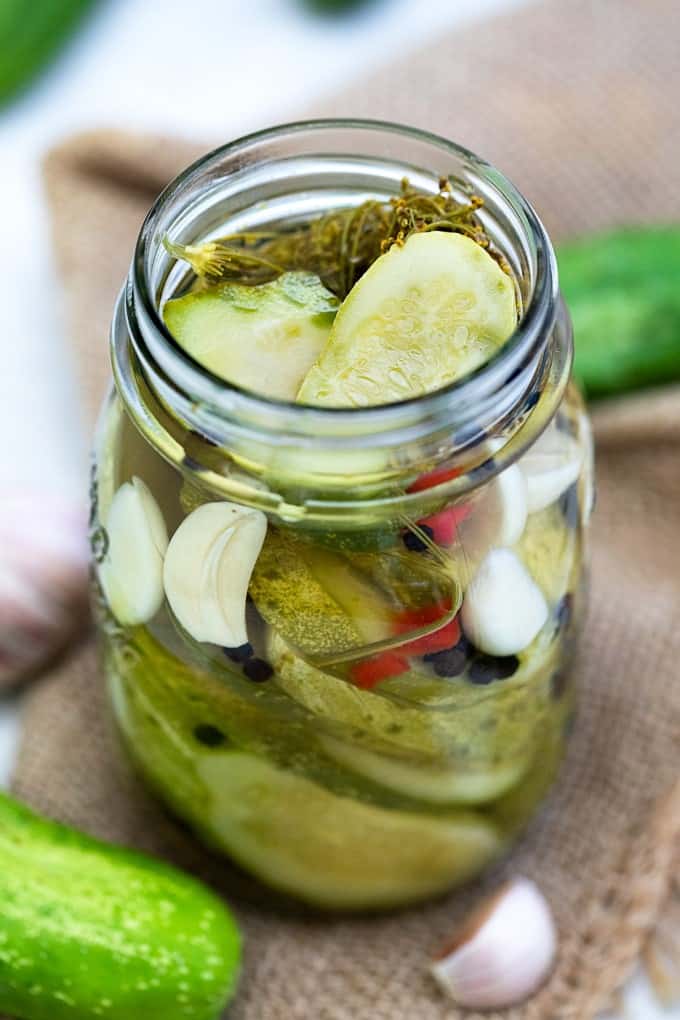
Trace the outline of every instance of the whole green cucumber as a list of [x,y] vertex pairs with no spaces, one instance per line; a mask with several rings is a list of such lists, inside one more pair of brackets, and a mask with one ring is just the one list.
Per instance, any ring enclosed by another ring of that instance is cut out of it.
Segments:
[[159,861],[125,849],[107,845],[57,823],[44,820],[0,792],[0,1013],[27,1020],[216,1020],[234,992],[240,963],[240,937],[232,916],[219,899],[202,884]]
[[30,2],[23,0],[0,0],[0,104],[31,79],[56,53],[87,9],[92,6],[93,0],[37,0]]
[[561,286],[574,323],[575,349],[575,374],[589,397],[599,397],[680,379],[680,226],[634,227],[585,238],[559,247],[558,254]]

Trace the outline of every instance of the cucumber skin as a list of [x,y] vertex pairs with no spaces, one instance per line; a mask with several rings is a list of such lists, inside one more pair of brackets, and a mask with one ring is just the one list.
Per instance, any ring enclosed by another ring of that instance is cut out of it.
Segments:
[[680,380],[680,227],[629,227],[562,245],[558,252],[561,287],[574,324],[575,344],[575,376],[589,397],[603,397],[645,386]]
[[31,80],[36,73],[55,55],[85,13],[93,4],[94,0],[38,0],[34,3],[23,0],[0,0],[0,86],[0,105]]
[[67,827],[41,818],[0,792],[0,1012],[26,1020],[216,1020],[234,993],[240,964],[240,936],[234,921],[223,903],[202,884],[163,863],[123,848],[106,845]]

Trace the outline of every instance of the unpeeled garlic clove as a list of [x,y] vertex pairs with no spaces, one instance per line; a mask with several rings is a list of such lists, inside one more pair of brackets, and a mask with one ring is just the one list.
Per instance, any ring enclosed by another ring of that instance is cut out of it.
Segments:
[[431,964],[431,973],[442,989],[461,1007],[472,1009],[500,1009],[516,1005],[530,997],[546,979],[553,965],[557,948],[556,928],[548,903],[534,883],[524,877],[507,882],[494,896],[475,911],[460,931]]
[[41,490],[3,493],[0,503],[0,687],[12,684],[37,668],[63,647],[74,634],[88,626],[88,571],[87,516],[85,508],[79,501],[71,501]]
[[518,462],[527,484],[527,497],[529,513],[534,513],[546,508],[557,500],[579,477],[583,461],[583,451],[580,443],[572,436],[562,431],[553,423],[546,430]]
[[132,480],[121,485],[113,496],[105,524],[108,543],[104,559],[99,568],[99,579],[110,610],[120,625],[138,625],[149,621],[158,611],[163,601],[163,561],[168,545],[167,529],[161,510],[146,484],[135,475]]
[[181,524],[170,541],[164,565],[164,586],[170,607],[181,625],[196,641],[213,643],[227,647],[238,647],[248,642],[245,615],[246,597],[251,574],[265,538],[267,523],[266,517],[262,512],[225,501],[204,504],[192,512]]
[[519,558],[510,549],[492,549],[481,563],[464,596],[461,613],[462,624],[466,635],[480,651],[493,655],[505,656],[519,653],[531,643],[548,619],[549,611],[545,598]]

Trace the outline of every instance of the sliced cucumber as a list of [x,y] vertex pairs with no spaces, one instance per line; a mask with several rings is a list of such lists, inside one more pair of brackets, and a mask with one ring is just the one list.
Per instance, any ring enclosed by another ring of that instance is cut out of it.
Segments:
[[314,657],[330,655],[380,640],[389,634],[387,614],[384,600],[379,590],[371,585],[342,557],[303,541],[290,532],[270,529],[251,578],[250,593],[260,613],[267,622],[281,632],[289,642],[304,654]]
[[217,288],[199,290],[167,302],[163,313],[166,324],[182,347],[199,362],[221,378],[268,397],[293,400],[302,380],[326,343],[338,302],[312,273],[285,273],[272,282],[256,286],[232,284]]
[[[458,678],[448,683],[420,666],[384,683],[375,691],[362,690],[348,682],[312,666],[293,652],[280,635],[273,633],[269,638],[268,657],[275,669],[275,682],[293,699],[319,718],[323,732],[385,756],[414,756],[414,764],[436,769],[468,771],[487,776],[497,771],[520,772],[531,762],[544,720],[550,709],[550,678],[559,661],[559,643],[546,631],[520,657],[520,666],[513,677],[483,689]],[[494,795],[495,778],[489,784],[490,796]]]
[[307,779],[279,769],[260,758],[243,752],[221,752],[204,756],[198,766],[200,776],[212,794],[212,811],[208,826],[213,839],[239,863],[272,886],[318,906],[343,909],[392,907],[435,894],[468,879],[498,855],[503,845],[496,826],[474,812],[461,810],[434,818],[420,813],[384,809],[333,794]]
[[331,736],[321,736],[320,741],[327,754],[340,764],[389,789],[409,797],[435,804],[458,803],[480,804],[495,800],[514,786],[526,771],[528,763],[525,758],[486,768],[474,764],[451,767],[436,767],[413,763],[399,758],[387,756]]
[[488,360],[513,332],[518,321],[513,281],[481,246],[462,234],[434,231],[412,235],[401,247],[395,246],[375,261],[346,297],[336,318],[327,344],[303,381],[296,398],[302,403],[332,406],[370,406],[406,399],[437,389],[469,373]]

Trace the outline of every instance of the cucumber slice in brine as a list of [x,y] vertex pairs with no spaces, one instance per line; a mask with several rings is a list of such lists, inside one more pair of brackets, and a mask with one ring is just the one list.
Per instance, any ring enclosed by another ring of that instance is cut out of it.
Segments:
[[340,764],[390,790],[431,804],[482,804],[497,799],[519,782],[530,763],[524,757],[497,764],[468,764],[444,766],[427,765],[389,756],[329,735],[320,735],[319,742],[328,755]]
[[263,759],[247,753],[229,751],[203,756],[198,765],[199,774],[212,796],[212,809],[204,827],[210,839],[248,870],[276,888],[318,906],[337,909],[390,908],[441,892],[470,878],[502,852],[503,842],[495,824],[470,809],[452,810],[434,817],[422,813],[382,808],[337,795],[304,777],[277,768]]
[[440,231],[412,234],[402,246],[396,245],[375,261],[349,293],[335,319],[327,344],[305,378],[296,397],[300,403],[330,406],[372,406],[411,398],[440,388],[468,374],[489,360],[512,334],[517,324],[517,310],[513,280],[484,248],[465,235]]
[[264,396],[293,401],[302,380],[326,343],[339,302],[314,274],[291,271],[268,283],[252,286],[233,283],[207,289],[200,289],[168,301],[163,310],[165,323],[177,341],[193,358],[220,378]]
[[270,528],[251,577],[249,592],[261,616],[303,654],[311,657],[330,656],[386,639],[391,633],[388,609],[380,590],[340,555],[302,541],[292,533]]

